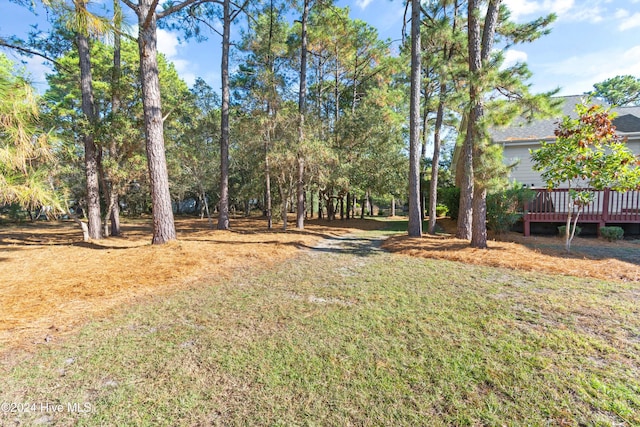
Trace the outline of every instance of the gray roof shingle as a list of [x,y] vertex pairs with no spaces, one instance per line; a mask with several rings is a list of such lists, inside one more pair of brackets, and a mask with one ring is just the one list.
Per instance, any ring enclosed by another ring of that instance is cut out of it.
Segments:
[[[554,132],[562,118],[567,115],[573,118],[577,117],[575,110],[575,106],[583,101],[584,96],[563,96],[564,102],[562,108],[562,114],[557,117],[532,121],[528,122],[523,118],[516,119],[513,124],[507,127],[497,128],[493,128],[489,131],[493,141],[499,143],[503,143],[513,141],[535,141],[555,139]],[[640,132],[640,107],[621,107],[611,109],[618,115],[614,120],[614,124],[620,133],[633,133]],[[593,100],[594,104],[599,101]]]

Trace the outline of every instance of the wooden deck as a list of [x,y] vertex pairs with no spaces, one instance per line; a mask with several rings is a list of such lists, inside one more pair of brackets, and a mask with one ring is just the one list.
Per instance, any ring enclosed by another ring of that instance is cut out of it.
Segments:
[[[600,227],[609,224],[640,223],[640,190],[625,192],[619,192],[608,189],[602,190],[592,190],[595,194],[594,200],[581,211],[578,223],[597,223]],[[569,189],[533,189],[537,193],[534,201],[525,206],[524,221],[524,236],[530,236],[530,226],[531,222],[555,223],[562,223],[566,222],[568,209],[570,208]]]

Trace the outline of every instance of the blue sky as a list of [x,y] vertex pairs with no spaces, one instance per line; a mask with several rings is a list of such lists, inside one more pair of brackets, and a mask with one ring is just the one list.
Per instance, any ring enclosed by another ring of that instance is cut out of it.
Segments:
[[[551,34],[531,44],[518,46],[506,53],[507,61],[526,61],[535,75],[530,81],[535,92],[547,91],[560,86],[562,96],[579,94],[593,89],[593,84],[617,75],[630,74],[640,78],[640,0],[505,0],[517,22],[525,22],[551,12],[558,14],[558,19],[553,25]],[[219,58],[220,54],[220,37],[213,33],[207,42],[199,43],[192,41],[180,44],[180,33],[161,30],[159,34],[159,49],[174,62],[179,73],[191,85],[196,77],[202,77],[218,91],[220,84]],[[400,40],[404,11],[403,1],[395,0],[339,0],[336,5],[350,8],[351,17],[363,20],[378,29],[382,39]],[[0,0],[0,35],[4,36],[25,34],[31,24],[44,21],[44,12],[37,18],[27,10],[5,0]],[[45,87],[44,74],[47,69],[37,57],[26,60],[34,81],[41,90]]]

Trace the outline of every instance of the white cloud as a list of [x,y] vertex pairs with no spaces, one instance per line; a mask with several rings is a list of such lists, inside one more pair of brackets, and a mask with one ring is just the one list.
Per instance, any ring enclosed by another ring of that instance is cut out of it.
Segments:
[[180,44],[177,34],[163,29],[157,29],[157,45],[158,51],[165,55],[169,61],[173,63],[179,76],[190,86],[194,85],[197,76],[193,72],[195,67],[190,61],[179,57],[178,49]]
[[[579,55],[575,55],[559,62],[545,65],[542,73],[545,77],[545,81],[554,82],[554,84],[561,87],[562,94],[569,95],[574,95],[593,90],[593,84],[620,75],[640,75],[640,44],[626,50],[620,49],[611,49]],[[551,88],[543,88],[546,90]]]
[[505,0],[505,3],[511,12],[512,19],[517,22],[527,19],[533,19],[551,13],[555,13],[560,20],[584,22],[585,21],[595,23],[600,22],[604,19],[604,15],[606,11],[606,5],[611,0],[592,0],[576,2],[575,0]]
[[190,86],[194,84],[196,79],[196,75],[192,72],[193,66],[189,61],[182,59],[174,59],[176,58],[170,60],[174,65],[176,70],[181,78]]
[[620,31],[623,31],[638,27],[640,27],[640,13],[636,13],[632,15],[620,16],[616,12],[616,17],[620,18],[621,21],[618,27]]
[[367,8],[367,6],[374,0],[356,0],[356,5],[361,9],[363,10]]
[[513,49],[509,49],[504,53],[504,57],[503,68],[506,68],[514,65],[517,63],[522,63],[527,61],[528,57],[526,52]]
[[538,16],[550,13],[555,13],[559,16],[562,16],[571,10],[574,5],[574,0],[545,0],[541,1],[523,0],[505,0],[505,3],[511,12],[512,20],[519,21],[521,17],[528,17],[532,15]]
[[161,29],[157,29],[157,46],[158,50],[170,59],[176,56],[177,52],[177,46],[179,45],[179,41],[177,35],[168,31]]

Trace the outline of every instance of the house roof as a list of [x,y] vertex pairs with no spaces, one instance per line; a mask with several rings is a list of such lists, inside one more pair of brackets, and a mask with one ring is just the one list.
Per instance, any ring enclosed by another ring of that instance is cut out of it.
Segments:
[[[522,118],[516,119],[510,126],[499,128],[493,128],[489,130],[493,141],[500,143],[505,143],[513,141],[536,141],[554,139],[555,137],[554,132],[562,118],[567,115],[573,118],[578,118],[575,109],[576,105],[582,102],[583,96],[578,95],[562,97],[564,101],[560,115],[554,118],[542,119],[529,122]],[[624,134],[633,133],[640,133],[640,107],[618,107],[611,110],[618,115],[613,122],[619,132]],[[593,100],[592,103],[601,103],[597,100]]]

